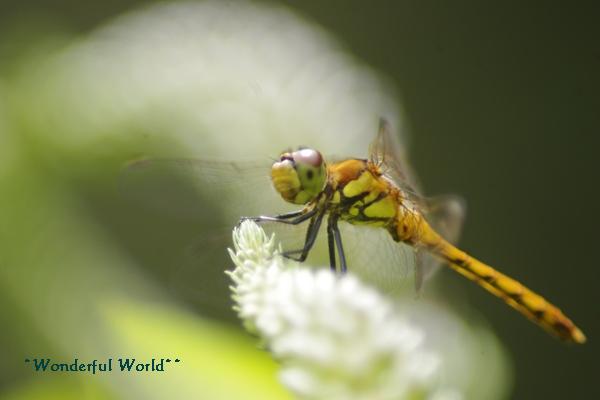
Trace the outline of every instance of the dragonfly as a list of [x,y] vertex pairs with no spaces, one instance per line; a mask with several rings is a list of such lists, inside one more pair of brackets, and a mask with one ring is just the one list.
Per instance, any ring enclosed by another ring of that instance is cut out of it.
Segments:
[[586,341],[585,335],[560,309],[516,280],[502,273],[458,248],[440,234],[428,216],[429,208],[423,198],[416,193],[403,170],[399,155],[394,153],[391,138],[389,122],[381,118],[376,137],[370,146],[368,159],[350,158],[328,164],[319,151],[309,148],[283,152],[271,166],[271,179],[273,187],[286,202],[302,207],[297,210],[272,216],[245,217],[241,220],[252,220],[258,223],[270,222],[293,225],[308,222],[303,247],[286,251],[285,255],[298,261],[305,261],[314,244],[324,220],[326,220],[327,241],[330,267],[333,271],[347,272],[348,267],[338,222],[344,222],[357,226],[367,226],[385,230],[394,242],[405,244],[413,248],[415,252],[426,252],[436,259],[497,297],[551,334],[565,341],[582,344]]
[[[344,274],[349,268],[365,280],[391,292],[390,285],[399,280],[390,279],[390,274],[403,279],[409,264],[415,264],[415,286],[419,292],[424,282],[444,264],[494,295],[554,336],[564,341],[582,344],[586,341],[585,335],[560,309],[522,284],[461,250],[455,244],[460,231],[464,210],[458,198],[446,196],[430,198],[421,195],[416,179],[395,139],[390,123],[381,118],[376,136],[370,145],[368,158],[325,158],[319,151],[306,147],[285,151],[270,162],[270,176],[266,171],[269,165],[255,162],[185,159],[143,159],[130,163],[121,178],[121,184],[127,196],[184,217],[199,218],[198,213],[217,215],[207,203],[229,203],[232,212],[225,219],[232,221],[252,220],[270,229],[281,225],[281,230],[274,229],[285,246],[283,255],[303,263],[316,248],[317,239],[322,231],[326,231],[326,253],[331,270]],[[173,184],[182,179],[196,187],[201,196],[173,195],[188,187]],[[181,272],[183,281],[198,284],[199,274]],[[282,207],[282,213],[270,215],[260,214],[263,210]],[[215,289],[209,279],[202,290],[203,296]],[[200,247],[202,252],[213,246],[210,240],[203,240]],[[276,205],[271,187],[285,200]]]

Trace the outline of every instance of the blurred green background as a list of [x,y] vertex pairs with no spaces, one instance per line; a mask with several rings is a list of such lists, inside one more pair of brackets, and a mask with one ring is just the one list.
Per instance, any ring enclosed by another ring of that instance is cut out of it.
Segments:
[[[461,243],[464,249],[530,286],[562,308],[589,337],[585,346],[566,346],[553,339],[483,291],[451,273],[442,273],[441,281],[448,304],[459,309],[466,300],[485,317],[512,356],[515,380],[512,398],[597,398],[600,392],[593,379],[598,375],[600,312],[597,285],[600,280],[595,253],[598,221],[596,207],[598,175],[596,157],[600,124],[600,60],[598,12],[591,2],[564,6],[518,2],[486,3],[470,1],[434,5],[418,2],[304,1],[282,2],[323,27],[340,40],[352,54],[385,75],[392,90],[400,93],[408,130],[409,156],[428,194],[458,193],[468,201],[468,214]],[[50,120],[27,121],[29,110],[35,115],[37,85],[44,79],[38,75],[29,87],[23,71],[73,39],[83,38],[110,19],[143,4],[138,1],[77,2],[71,1],[18,2],[4,1],[0,7],[0,113],[0,223],[2,286],[0,316],[2,320],[0,382],[6,389],[30,376],[22,366],[23,353],[48,349],[49,330],[57,330],[67,346],[78,317],[85,335],[91,311],[79,305],[78,297],[89,295],[86,283],[107,293],[126,291],[157,304],[158,311],[131,308],[108,296],[105,318],[131,321],[132,330],[104,344],[111,350],[131,353],[173,351],[174,340],[185,353],[193,346],[199,360],[212,358],[187,342],[197,329],[223,358],[242,359],[254,341],[241,334],[217,347],[224,334],[221,326],[192,318],[197,313],[237,324],[234,314],[177,289],[180,315],[172,316],[187,334],[161,332],[165,319],[148,326],[148,347],[140,342],[134,318],[157,314],[172,318],[154,294],[157,287],[170,287],[170,271],[166,268],[199,231],[198,221],[154,214],[121,201],[111,191],[122,162],[166,145],[165,138],[144,140],[144,130],[120,139],[119,151],[99,141],[92,154],[82,154],[60,147],[60,132],[51,132],[41,139],[33,133]],[[246,357],[261,368],[238,367],[260,399],[281,389],[264,384],[276,368],[266,356],[256,362],[253,352]],[[63,318],[49,303],[35,304],[36,290],[57,290],[56,305],[73,308],[71,318]],[[106,386],[94,386],[98,381],[69,376],[75,387],[85,386],[90,398],[104,398]],[[199,377],[216,366],[198,361],[190,373]],[[56,390],[56,398],[69,398],[49,380],[41,398]],[[133,394],[139,397],[158,388],[159,384],[147,377],[149,387]],[[101,250],[104,242],[119,243],[119,254]],[[118,267],[132,260],[146,269],[138,271]],[[39,266],[22,273],[10,267],[21,263]],[[191,155],[180,143],[166,154]],[[6,398],[37,398],[25,392],[12,392]],[[70,286],[52,279],[57,275],[73,277]],[[227,285],[219,267],[213,275]],[[239,398],[253,397],[246,391]]]

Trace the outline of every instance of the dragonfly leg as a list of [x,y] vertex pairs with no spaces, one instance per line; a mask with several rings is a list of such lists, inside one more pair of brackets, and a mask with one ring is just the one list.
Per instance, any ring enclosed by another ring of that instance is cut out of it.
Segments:
[[334,241],[333,220],[333,216],[330,216],[328,220],[327,229],[328,241],[328,245],[330,264],[330,268],[332,272],[336,273],[336,263],[335,246]]
[[274,216],[242,217],[238,223],[238,227],[244,220],[251,220],[258,223],[265,222],[278,222],[287,224],[296,225],[301,223],[313,217],[318,211],[316,207],[312,209],[307,211],[306,209],[278,215]]
[[[305,241],[304,245],[302,249],[284,252],[284,256],[291,258],[297,261],[301,262],[305,261],[310,251],[314,244],[320,228],[326,209],[323,209],[316,215],[311,219],[309,226],[307,230]],[[298,252],[301,255],[297,258],[289,257],[293,254],[297,254]],[[315,212],[317,210],[315,207]]]
[[301,254],[304,250],[306,246],[306,243],[308,243],[309,239],[310,232],[312,231],[315,221],[316,217],[313,216],[310,221],[306,232],[304,244],[302,248],[292,250],[288,250],[283,252],[283,256],[292,259],[299,261],[301,261],[297,259],[290,256],[297,254]]
[[345,256],[343,248],[341,236],[337,223],[337,217],[332,217],[330,224],[333,233],[336,246],[338,251],[338,255],[340,260],[340,269],[342,274],[346,273],[347,267]]

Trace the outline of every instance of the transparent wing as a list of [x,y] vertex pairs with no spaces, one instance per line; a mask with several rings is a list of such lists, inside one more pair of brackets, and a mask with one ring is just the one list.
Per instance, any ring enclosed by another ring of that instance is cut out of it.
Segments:
[[[271,215],[297,208],[284,202],[271,186],[269,175],[271,161],[230,162],[226,161],[190,159],[147,159],[129,163],[120,173],[118,184],[119,192],[129,203],[139,207],[141,214],[152,220],[151,229],[162,230],[167,226],[171,229],[179,227],[189,234],[188,238],[179,232],[150,232],[149,236],[160,236],[169,241],[171,236],[182,238],[178,248],[174,243],[165,268],[164,279],[174,295],[199,308],[207,315],[227,315],[231,305],[227,295],[230,282],[224,271],[232,268],[226,249],[231,246],[231,231],[241,216]],[[148,247],[147,252],[152,253],[159,250]],[[164,248],[167,252],[170,246],[166,244]]]
[[348,269],[359,276],[364,281],[375,285],[389,295],[396,295],[408,288],[413,288],[409,283],[413,275],[408,273],[415,269],[416,255],[413,247],[401,243],[395,242],[385,229],[366,226],[355,226],[347,223],[341,222],[339,226],[348,263]]
[[142,205],[174,216],[204,220],[214,218],[216,214],[224,219],[224,223],[233,225],[243,216],[250,216],[283,212],[291,209],[281,199],[271,186],[269,175],[271,161],[261,162],[235,162],[189,159],[145,159],[130,163],[122,171],[119,181],[119,190],[124,197]]
[[[394,241],[384,229],[356,226],[341,222],[339,226],[341,233],[349,271],[359,276],[363,281],[378,287],[389,295],[396,295],[412,289],[412,274],[408,273],[414,269],[416,255],[412,247]],[[187,249],[185,260],[175,268],[171,284],[173,290],[205,308],[209,307],[213,310],[222,310],[229,306],[227,299],[223,300],[223,296],[209,296],[214,292],[216,287],[226,290],[227,280],[222,272],[211,281],[206,280],[207,274],[203,267],[207,254],[207,248],[219,248],[222,256],[220,270],[230,269],[231,262],[227,259],[224,249],[228,246],[231,230],[217,235],[199,236],[194,244]],[[263,223],[262,226],[268,234],[275,234],[284,251],[295,250],[303,247],[309,222],[294,226],[278,223]],[[304,265],[319,268],[329,268],[329,262],[326,225],[324,221],[319,232],[316,242]]]
[[397,136],[393,134],[391,127],[387,120],[380,118],[378,132],[375,138],[371,143],[369,149],[369,158],[371,162],[379,167],[387,177],[393,181],[410,196],[415,203],[419,204],[421,199],[418,180],[406,160],[406,156],[403,148],[400,144]]
[[[342,221],[338,224],[349,271],[357,275],[365,282],[369,283],[390,294],[396,294],[408,287],[413,287],[406,284],[410,275],[408,271],[413,271],[416,257],[414,249],[409,246],[395,242],[385,229],[366,226],[355,226]],[[297,226],[292,226],[280,224],[270,224],[264,225],[266,232],[275,232],[277,237],[281,242],[284,250],[293,250],[302,248],[306,234],[308,223]],[[318,238],[307,260],[307,264],[327,268],[329,267],[329,258],[326,227],[326,219],[320,229]],[[339,259],[337,259],[338,270],[339,272]]]
[[[338,224],[340,231],[345,255],[349,271],[359,276],[363,281],[374,285],[390,294],[396,294],[412,285],[405,285],[415,265],[416,255],[413,247],[401,243],[395,242],[387,231],[379,227],[357,226],[342,221]],[[274,223],[262,224],[267,233],[275,233],[285,251],[301,249],[304,244],[308,227],[308,223],[295,226]],[[327,222],[325,218],[321,226],[317,240],[307,260],[307,264],[320,267],[328,268],[330,263],[329,257],[326,226]],[[339,272],[339,258],[336,257],[337,265]]]
[[[408,195],[410,200],[416,205],[434,229],[446,239],[452,243],[456,243],[460,235],[465,214],[465,202],[457,196],[443,196],[428,198],[421,195],[418,182],[416,177],[406,160],[405,154],[396,137],[392,132],[391,127],[385,119],[380,119],[379,129],[376,137],[370,145],[370,161],[380,167],[385,175],[394,182]],[[418,293],[422,290],[423,284],[426,280],[433,276],[441,264],[438,260],[426,252],[422,251],[417,253],[415,265],[415,287]]]

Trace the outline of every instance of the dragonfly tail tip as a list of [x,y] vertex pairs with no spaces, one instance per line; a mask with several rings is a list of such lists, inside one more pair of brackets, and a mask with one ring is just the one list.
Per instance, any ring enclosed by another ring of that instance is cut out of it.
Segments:
[[580,329],[576,328],[575,329],[572,334],[572,338],[575,343],[580,344],[584,344],[587,340],[586,336],[583,333]]

